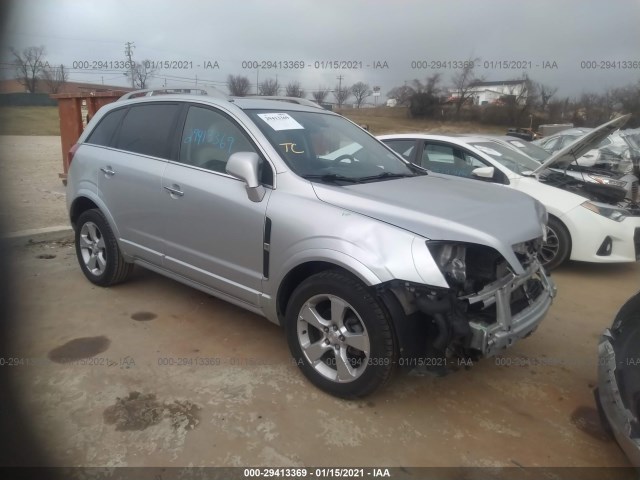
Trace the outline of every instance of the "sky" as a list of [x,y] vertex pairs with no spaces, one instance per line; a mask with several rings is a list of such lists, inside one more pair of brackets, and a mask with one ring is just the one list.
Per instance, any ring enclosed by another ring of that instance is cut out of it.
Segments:
[[348,85],[361,81],[380,88],[383,100],[390,88],[440,72],[445,87],[464,62],[473,58],[476,75],[488,81],[519,79],[525,73],[533,80],[558,89],[557,96],[575,97],[585,92],[600,92],[638,82],[640,74],[640,0],[566,0],[558,1],[474,0],[223,0],[137,1],[23,0],[13,2],[5,14],[5,26],[0,57],[0,75],[8,79],[13,75],[9,45],[19,50],[29,46],[45,46],[49,64],[63,64],[70,73],[69,80],[119,85],[128,84],[121,64],[125,59],[125,42],[133,42],[132,58],[137,61],[161,62],[149,86],[214,86],[225,91],[227,75],[247,75],[255,92],[255,82],[276,77],[281,86],[297,80],[308,93],[322,87],[333,89],[339,82]]

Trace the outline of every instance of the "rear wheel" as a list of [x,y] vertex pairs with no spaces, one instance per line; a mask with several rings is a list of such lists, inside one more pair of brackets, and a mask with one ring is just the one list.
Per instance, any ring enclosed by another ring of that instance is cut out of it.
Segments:
[[133,264],[127,263],[122,256],[115,237],[103,214],[98,209],[92,209],[84,212],[79,216],[75,233],[75,243],[77,258],[84,275],[93,283],[100,286],[110,286],[124,281],[130,274],[133,268]]
[[539,256],[542,264],[550,270],[555,269],[567,260],[571,250],[571,240],[569,232],[563,224],[559,220],[554,217],[549,217],[547,228],[547,240],[543,245]]
[[286,313],[286,332],[291,353],[304,374],[314,385],[333,395],[345,398],[354,398],[369,395],[388,381],[394,371],[397,349],[389,315],[361,282],[348,274],[338,271],[326,271],[312,276],[301,283],[291,296]]

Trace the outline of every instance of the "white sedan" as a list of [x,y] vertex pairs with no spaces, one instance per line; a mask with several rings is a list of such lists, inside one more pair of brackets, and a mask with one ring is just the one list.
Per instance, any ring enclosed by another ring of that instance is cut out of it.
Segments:
[[625,123],[629,115],[613,120],[593,130],[583,137],[557,152],[542,164],[513,149],[485,137],[468,135],[456,136],[433,135],[420,133],[383,135],[378,138],[407,160],[434,172],[490,182],[527,193],[545,205],[549,214],[547,237],[542,250],[542,260],[548,268],[555,268],[568,259],[597,263],[635,262],[640,256],[640,206],[626,200],[624,188],[585,182],[562,173],[568,165]]

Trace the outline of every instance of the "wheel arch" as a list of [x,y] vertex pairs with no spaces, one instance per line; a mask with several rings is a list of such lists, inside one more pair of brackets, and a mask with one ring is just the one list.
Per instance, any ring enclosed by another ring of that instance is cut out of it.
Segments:
[[548,217],[549,215],[549,220],[553,219],[556,221],[565,229],[569,239],[569,241],[567,259],[571,258],[572,248],[573,244],[573,240],[572,235],[570,229],[565,222],[564,222],[557,216],[549,212]]

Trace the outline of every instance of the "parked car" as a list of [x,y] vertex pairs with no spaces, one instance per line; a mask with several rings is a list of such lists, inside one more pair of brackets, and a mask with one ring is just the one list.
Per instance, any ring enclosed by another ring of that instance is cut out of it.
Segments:
[[[593,167],[587,167],[581,166],[574,162],[566,166],[565,170],[551,169],[554,171],[565,174],[579,180],[587,182],[614,186],[626,189],[626,198],[635,202],[638,200],[638,177],[632,173],[618,173],[618,166],[624,163],[621,152],[614,151],[614,147],[601,147],[602,154],[599,164]],[[504,145],[514,148],[533,159],[542,163],[548,159],[552,154],[535,144],[507,136],[492,136],[486,136]]]
[[618,313],[611,328],[606,329],[599,342],[598,386],[595,392],[596,401],[606,428],[611,431],[631,462],[633,466],[640,468],[640,292],[628,300]]
[[[474,359],[494,355],[532,333],[548,311],[556,289],[537,259],[548,215],[542,204],[527,195],[487,184],[470,189],[470,181],[435,175],[400,159],[394,152],[348,119],[316,107],[258,99],[228,99],[191,95],[161,95],[119,100],[99,110],[70,152],[67,202],[80,268],[90,282],[107,287],[126,280],[135,263],[244,308],[284,327],[293,358],[310,381],[321,389],[343,398],[368,395],[387,382],[398,366],[428,365],[439,368],[455,366],[454,359]],[[357,152],[334,154],[352,143],[358,146]]]
[[480,136],[452,136],[421,134],[405,134],[385,135],[377,137],[397,152],[405,159],[434,172],[476,180],[476,185],[481,185],[480,180],[525,192],[542,202],[550,213],[546,241],[541,252],[542,261],[550,269],[555,268],[568,259],[592,262],[635,262],[640,256],[640,209],[636,204],[625,200],[625,190],[618,187],[584,182],[563,173],[567,165],[622,125],[628,119],[628,115],[608,122],[553,155],[542,164],[515,150],[490,139]]
[[[608,136],[602,139],[599,144],[594,144],[591,149],[575,160],[575,166],[591,168],[602,168],[624,174],[629,173],[633,173],[634,161],[638,156],[640,152],[628,136],[621,134],[620,131],[614,131]],[[592,128],[571,128],[532,142],[551,153],[554,153],[574,142],[584,135],[592,131]],[[613,166],[611,162],[601,157],[608,152],[612,152],[619,157]]]

